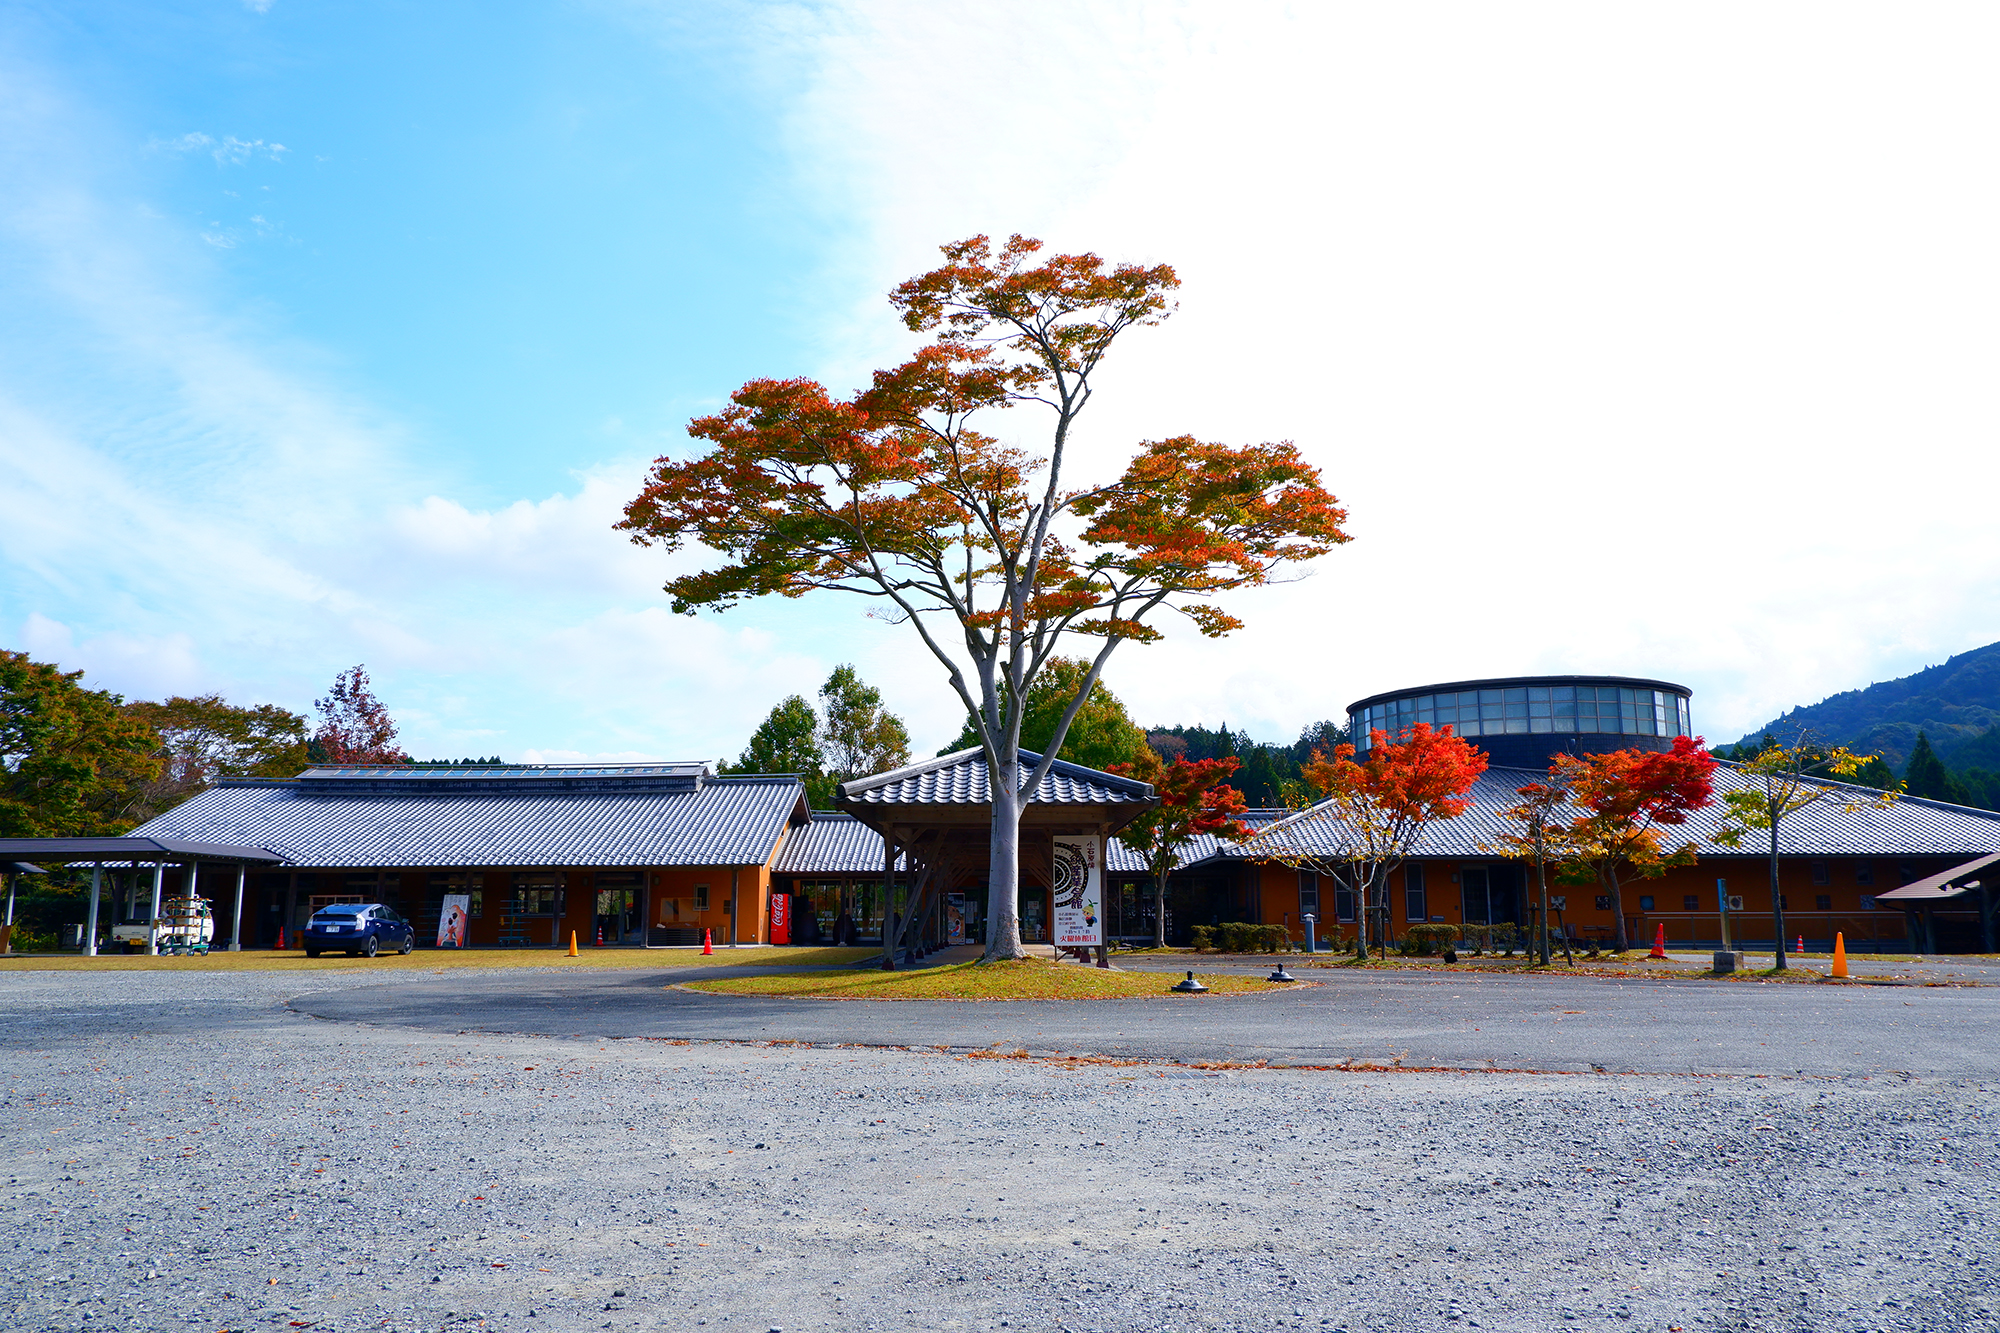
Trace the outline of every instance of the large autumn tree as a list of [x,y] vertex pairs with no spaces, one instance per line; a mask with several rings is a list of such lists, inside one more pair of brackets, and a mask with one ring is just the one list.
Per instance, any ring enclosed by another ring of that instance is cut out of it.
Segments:
[[[693,544],[715,558],[666,584],[676,612],[727,608],[750,598],[834,590],[858,594],[918,637],[977,726],[991,777],[988,958],[1022,957],[1018,912],[1020,820],[1107,660],[1120,643],[1159,639],[1154,616],[1177,611],[1207,635],[1224,635],[1241,623],[1214,600],[1345,542],[1345,514],[1292,444],[1210,444],[1185,435],[1142,444],[1118,477],[1079,481],[1071,465],[1072,436],[1106,358],[1125,332],[1167,318],[1179,279],[1169,265],[1110,264],[1090,253],[1040,257],[1041,242],[1016,235],[998,248],[981,235],[943,247],[944,264],[898,286],[889,298],[908,328],[933,340],[845,398],[808,379],[756,379],[740,387],[726,410],[693,421],[689,434],[708,448],[690,458],[661,457],[620,525],[637,542],[674,550]],[[1019,737],[1036,680],[1074,635],[1096,640],[1088,668],[1033,772],[1022,774]],[[1002,440],[1000,428],[1019,440],[1027,413],[1040,413],[1047,432],[1041,447]]]
[[1388,883],[1393,872],[1404,864],[1432,823],[1463,814],[1469,805],[1468,793],[1489,764],[1488,755],[1457,736],[1449,725],[1438,729],[1419,722],[1398,742],[1379,729],[1370,731],[1370,747],[1360,760],[1351,744],[1337,745],[1331,758],[1320,752],[1303,769],[1302,780],[1318,798],[1308,807],[1255,833],[1243,846],[1251,857],[1314,871],[1348,888],[1357,904],[1356,958],[1367,958],[1371,916],[1380,917],[1379,933],[1386,952]]

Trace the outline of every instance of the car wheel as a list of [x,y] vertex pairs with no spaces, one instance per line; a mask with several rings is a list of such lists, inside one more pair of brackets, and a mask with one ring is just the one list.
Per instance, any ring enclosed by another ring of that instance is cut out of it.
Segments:
[[379,937],[372,936],[365,942],[362,952],[363,956],[371,958],[377,956],[379,949]]
[[414,933],[410,931],[405,937],[399,949],[399,953],[403,955],[408,955],[413,951],[414,945]]
[[308,958],[318,958],[320,955],[320,950],[309,949],[305,951]]

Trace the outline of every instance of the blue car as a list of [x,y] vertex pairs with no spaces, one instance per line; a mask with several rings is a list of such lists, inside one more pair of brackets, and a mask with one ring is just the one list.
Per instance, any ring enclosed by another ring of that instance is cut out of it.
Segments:
[[415,927],[389,906],[382,904],[341,903],[324,906],[309,919],[305,932],[305,952],[310,959],[332,949],[374,958],[383,948],[392,948],[402,954],[408,954],[414,949]]

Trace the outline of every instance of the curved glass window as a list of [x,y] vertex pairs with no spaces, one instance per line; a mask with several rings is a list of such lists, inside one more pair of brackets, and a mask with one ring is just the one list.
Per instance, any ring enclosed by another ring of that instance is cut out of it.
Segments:
[[1461,737],[1562,733],[1609,734],[1671,737],[1691,734],[1688,699],[1675,693],[1629,687],[1580,685],[1574,686],[1528,686],[1416,695],[1369,705],[1356,716],[1356,749],[1367,749],[1371,732],[1378,729],[1394,737],[1405,736],[1417,722],[1437,728],[1450,727]]

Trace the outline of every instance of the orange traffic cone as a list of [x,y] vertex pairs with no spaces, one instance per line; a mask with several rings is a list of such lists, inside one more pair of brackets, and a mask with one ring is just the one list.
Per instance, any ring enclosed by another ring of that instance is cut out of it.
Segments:
[[579,957],[577,938],[577,933],[573,930],[571,934],[571,939],[569,943],[568,957]]
[[1849,974],[1843,933],[1837,933],[1834,948],[1831,976],[1837,978],[1847,978]]
[[1797,941],[1795,949],[1795,953],[1803,954],[1805,951],[1802,934],[1797,937]]
[[705,928],[702,953],[705,957],[713,954],[712,937],[712,929]]
[[1666,958],[1666,939],[1664,931],[1664,923],[1659,923],[1656,927],[1656,936],[1649,957],[1662,959]]
[[604,937],[601,923],[597,929],[595,947],[604,947]]
[[285,928],[281,926],[279,930],[275,948],[281,952],[287,949]]

